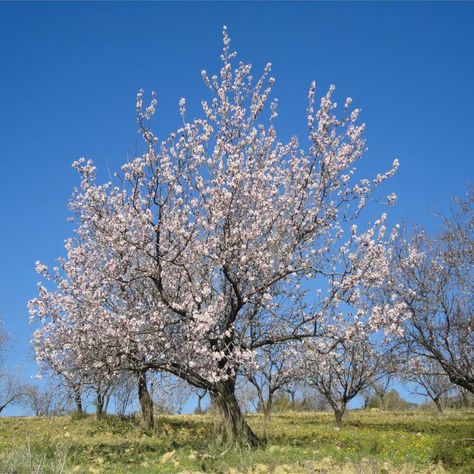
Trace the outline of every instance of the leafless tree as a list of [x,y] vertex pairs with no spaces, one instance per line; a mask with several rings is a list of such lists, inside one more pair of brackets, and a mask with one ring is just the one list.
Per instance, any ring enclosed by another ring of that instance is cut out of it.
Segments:
[[386,398],[390,391],[393,381],[393,375],[389,373],[381,377],[369,386],[368,389],[373,392],[373,394],[379,402],[380,409],[385,411],[387,408]]
[[25,388],[20,382],[16,376],[12,372],[4,371],[0,373],[0,415],[5,408],[9,405],[19,401],[23,397]]
[[369,404],[374,395],[374,391],[372,387],[370,386],[369,386],[360,391],[360,396],[362,397],[363,401],[363,408],[366,409],[369,407]]
[[443,400],[453,388],[453,385],[444,371],[437,361],[432,359],[424,359],[418,358],[413,360],[409,360],[406,369],[404,379],[415,384],[416,389],[412,390],[417,394],[427,397],[433,401],[439,413],[443,413]]
[[114,385],[112,392],[112,396],[114,403],[117,415],[124,417],[133,402],[136,391],[137,382],[135,377],[129,373],[123,373],[117,380]]
[[190,387],[197,400],[197,405],[195,409],[195,414],[200,414],[204,413],[204,410],[202,405],[203,401],[208,394],[207,390],[194,388]]
[[191,386],[183,380],[172,375],[161,373],[156,373],[153,390],[154,402],[158,409],[165,412],[169,412],[181,414],[186,403],[192,395],[193,392]]
[[258,409],[264,413],[264,436],[266,437],[271,416],[274,396],[277,391],[282,390],[297,378],[294,368],[294,358],[291,348],[283,344],[262,347],[259,351],[257,361],[257,367],[252,370],[247,370],[245,373],[247,380],[255,387],[258,398]]
[[28,384],[23,387],[21,399],[24,406],[33,411],[36,416],[56,416],[66,414],[69,408],[69,400],[61,384],[51,379],[47,383],[40,386],[37,384]]
[[96,408],[96,420],[103,420],[106,416],[108,407],[113,387],[113,381],[109,380],[105,380],[92,385],[91,383],[91,388],[95,395],[95,399],[94,404]]
[[288,394],[289,398],[290,396],[291,405],[293,409],[295,408],[296,400],[297,395],[299,391],[301,391],[303,387],[301,385],[298,379],[296,377],[295,379],[284,385],[283,391]]
[[23,394],[23,390],[24,388],[17,376],[11,371],[3,369],[3,359],[7,346],[9,338],[8,333],[0,314],[0,415],[5,408],[9,405],[19,401]]
[[259,408],[259,404],[257,391],[255,387],[250,383],[246,377],[238,377],[236,384],[236,396],[240,407],[243,413],[253,412],[257,412]]

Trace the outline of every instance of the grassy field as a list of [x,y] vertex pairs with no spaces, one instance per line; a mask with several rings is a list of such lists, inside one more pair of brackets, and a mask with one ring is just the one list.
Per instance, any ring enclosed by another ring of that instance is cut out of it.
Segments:
[[[142,429],[139,419],[125,421],[112,417],[98,424],[92,417],[77,419],[73,417],[41,418],[0,418],[0,473],[60,473],[65,472],[88,473],[190,473],[204,472],[236,474],[241,473],[406,473],[421,472],[440,473],[451,472],[474,474],[474,412],[447,412],[441,416],[428,412],[406,412],[394,413],[372,412],[353,412],[348,415],[341,430],[334,427],[332,414],[322,413],[281,413],[273,417],[266,446],[255,450],[241,449],[224,450],[212,445],[212,418],[208,416],[170,416],[159,418],[155,434]],[[250,423],[257,432],[261,432],[262,420],[259,415],[249,415]]]

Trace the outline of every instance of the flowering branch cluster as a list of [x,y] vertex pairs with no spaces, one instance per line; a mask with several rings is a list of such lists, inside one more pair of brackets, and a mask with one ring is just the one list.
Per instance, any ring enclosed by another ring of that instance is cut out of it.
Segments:
[[[38,361],[46,359],[94,374],[139,366],[167,371],[215,394],[232,384],[238,371],[255,363],[261,348],[315,336],[321,321],[330,316],[343,320],[347,306],[364,315],[369,297],[387,276],[389,258],[384,215],[361,231],[356,224],[377,187],[396,172],[397,160],[389,171],[370,179],[356,179],[355,166],[365,150],[364,125],[358,123],[359,109],[351,109],[351,99],[347,99],[341,117],[337,117],[333,85],[316,108],[315,84],[310,86],[307,119],[309,142],[303,146],[295,136],[287,144],[278,139],[274,121],[277,116],[277,101],[269,102],[274,81],[269,63],[258,80],[254,83],[251,65],[240,62],[234,67],[229,37],[225,28],[222,66],[218,75],[201,74],[213,99],[202,101],[203,117],[188,121],[184,98],[178,103],[183,125],[161,141],[148,127],[157,105],[155,94],[147,107],[141,90],[137,98],[138,126],[147,147],[144,153],[123,165],[118,183],[97,184],[93,162],[81,159],[73,164],[83,179],[70,204],[78,225],[75,238],[66,242],[67,257],[52,272],[40,263],[36,269],[54,284],[51,290],[41,284],[39,297],[30,302],[31,317],[41,325],[34,336]],[[377,328],[395,321],[403,308],[391,303],[370,316],[372,325]],[[350,327],[341,336],[350,337]]]

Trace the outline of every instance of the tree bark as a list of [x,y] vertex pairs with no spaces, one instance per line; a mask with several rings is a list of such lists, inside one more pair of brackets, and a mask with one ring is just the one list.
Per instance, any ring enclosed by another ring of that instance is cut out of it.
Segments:
[[380,407],[382,411],[386,411],[386,395],[384,394],[378,394],[380,402]]
[[203,412],[202,405],[202,401],[206,395],[206,392],[202,393],[204,394],[199,394],[198,392],[197,397],[198,401],[197,402],[197,411],[196,409],[197,414],[202,414]]
[[295,401],[296,394],[293,390],[291,393],[290,391],[291,405],[291,409],[294,410],[295,410],[296,404],[296,399]]
[[112,393],[108,392],[104,395],[104,413],[107,413],[110,400],[111,394]]
[[235,396],[235,381],[230,379],[215,386],[211,392],[211,397],[212,403],[215,408],[220,419],[218,427],[217,440],[220,444],[227,445],[247,445],[251,447],[255,447],[259,445],[260,441],[247,423],[241,411],[237,400]]
[[8,405],[9,404],[14,401],[17,397],[12,397],[11,399],[7,400],[4,404],[0,406],[0,414]]
[[75,386],[73,390],[74,390],[74,398],[76,406],[76,409],[77,413],[82,414],[83,412],[82,400],[81,395],[80,387],[76,386]]
[[334,410],[336,426],[341,428],[343,416],[345,411],[345,407],[342,408]]
[[268,398],[265,404],[264,405],[264,424],[263,428],[264,434],[264,438],[266,441],[268,433],[268,429],[270,421],[273,404],[273,392],[269,392]]
[[154,425],[153,402],[148,391],[147,386],[146,371],[139,372],[138,381],[138,396],[141,407],[143,420],[145,425],[147,429],[153,429]]
[[370,399],[370,397],[366,396],[364,398],[364,409],[365,411],[368,407]]
[[442,401],[441,401],[440,397],[434,397],[433,400],[436,406],[438,413],[443,413]]
[[105,417],[104,408],[104,399],[103,394],[99,391],[97,392],[96,411],[96,418],[98,421],[103,419]]

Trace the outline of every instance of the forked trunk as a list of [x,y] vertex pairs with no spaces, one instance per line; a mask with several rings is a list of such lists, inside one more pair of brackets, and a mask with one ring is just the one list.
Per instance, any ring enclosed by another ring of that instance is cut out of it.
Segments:
[[142,371],[138,377],[138,394],[139,400],[141,407],[143,420],[145,425],[147,429],[153,429],[154,425],[153,402],[148,391],[147,387],[146,372]]
[[217,440],[220,444],[227,445],[247,445],[251,447],[259,446],[260,442],[246,421],[241,411],[237,400],[235,396],[235,380],[228,380],[215,387],[211,393],[212,404],[215,408],[220,419],[217,429]]
[[207,393],[205,392],[202,394],[198,393],[197,396],[197,405],[196,414],[203,414],[202,401]]

